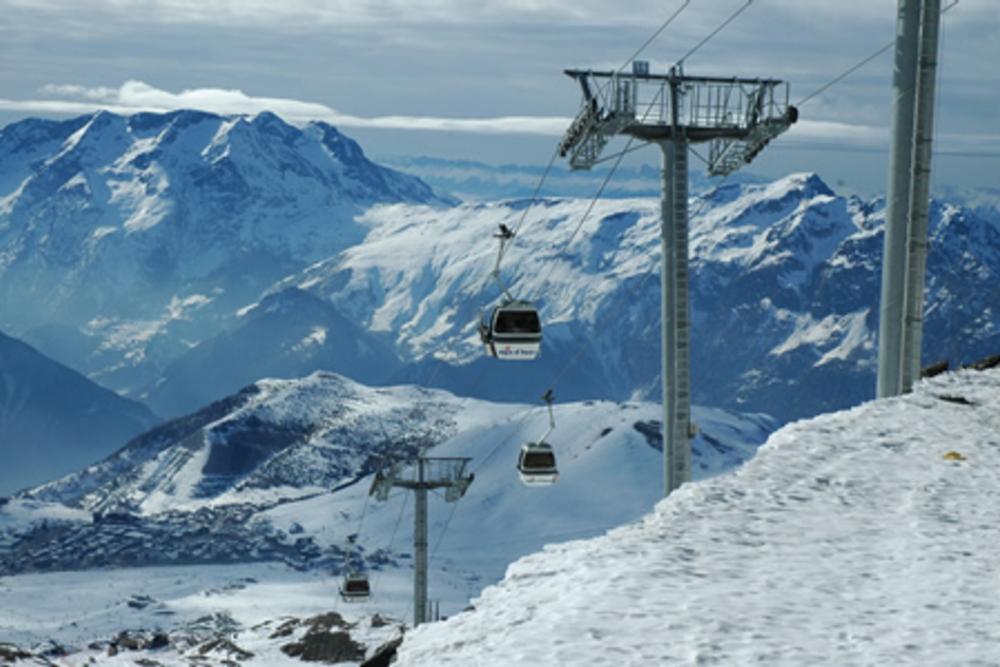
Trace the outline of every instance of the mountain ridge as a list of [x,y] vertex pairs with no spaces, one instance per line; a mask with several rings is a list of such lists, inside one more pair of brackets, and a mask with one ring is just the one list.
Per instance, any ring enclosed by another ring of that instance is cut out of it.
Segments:
[[130,437],[151,427],[160,420],[145,405],[132,401],[94,383],[75,371],[49,359],[27,344],[0,332],[0,450],[4,463],[0,470],[0,496],[30,486],[94,462],[117,448]]
[[[659,201],[645,199],[587,200],[561,197],[452,204],[419,187],[409,202],[383,191],[359,147],[329,128],[294,128],[267,114],[251,119],[228,119],[192,112],[133,118],[132,143],[99,178],[76,176],[99,144],[88,147],[86,125],[62,128],[80,135],[72,142],[44,141],[32,150],[68,167],[60,173],[67,190],[55,198],[93,229],[85,251],[100,260],[122,238],[164,233],[172,200],[160,197],[165,169],[175,157],[217,178],[187,192],[186,207],[217,211],[243,199],[249,187],[256,211],[280,211],[266,223],[224,221],[172,243],[156,242],[157,253],[139,263],[157,275],[172,275],[175,257],[194,274],[168,280],[154,296],[133,288],[127,261],[92,280],[78,270],[57,272],[64,284],[51,303],[71,303],[56,322],[24,320],[25,337],[55,358],[72,361],[90,377],[130,396],[152,395],[166,368],[240,330],[238,347],[253,347],[255,338],[239,314],[291,287],[310,293],[374,340],[388,344],[401,365],[386,380],[363,375],[365,382],[424,382],[491,400],[530,401],[557,381],[556,393],[568,399],[657,399],[659,392]],[[770,413],[785,421],[855,404],[872,396],[884,199],[837,195],[817,174],[803,173],[767,182],[725,182],[690,198],[693,399],[699,403]],[[989,304],[999,276],[1000,213],[978,200],[973,208],[936,199],[931,208],[932,243],[928,263],[925,361],[965,361],[990,352],[1000,340],[1000,320]],[[501,276],[517,297],[537,300],[546,327],[542,358],[528,365],[498,364],[482,355],[474,323],[500,296],[489,274],[495,260],[495,225],[524,222],[506,257]],[[296,345],[324,327],[313,302],[282,331],[279,321],[256,340],[276,358],[274,366],[256,365],[266,375],[291,376],[322,368],[358,372]],[[325,242],[284,260],[274,253],[310,244],[316,220],[289,228],[284,222],[309,206],[326,213],[334,197],[320,185],[335,178],[354,205]],[[166,398],[157,407],[179,414],[256,379],[224,368],[217,387],[190,400]],[[104,230],[100,211],[87,204],[104,181],[134,232]],[[107,115],[88,120],[121,139],[126,120]],[[24,299],[39,284],[0,270],[8,291],[25,281]],[[191,374],[177,373],[162,390],[178,397]],[[77,247],[74,235],[54,232],[47,244]],[[21,145],[28,130],[8,131],[7,146]],[[39,239],[29,235],[11,245],[19,252]],[[9,235],[11,218],[0,212],[0,236]],[[330,172],[310,180],[320,157]],[[218,255],[219,237],[237,249]],[[351,192],[368,182],[373,197]],[[35,128],[42,136],[55,125]],[[115,290],[129,293],[116,303]]]
[[[353,219],[373,203],[403,201],[446,207],[455,203],[418,179],[370,162],[356,143],[327,124],[316,122],[296,129],[269,112],[246,118],[184,110],[163,114],[116,115],[106,111],[62,122],[26,120],[0,128],[0,299],[7,305],[0,313],[0,326],[18,335],[32,334],[40,326],[61,325],[78,329],[84,339],[98,338],[92,355],[73,364],[88,375],[120,391],[135,391],[154,380],[170,358],[184,351],[187,342],[217,333],[234,311],[257,298],[261,291],[278,279],[357,242],[368,232]],[[58,359],[69,356],[54,348],[46,351]],[[50,344],[42,337],[28,342]]]

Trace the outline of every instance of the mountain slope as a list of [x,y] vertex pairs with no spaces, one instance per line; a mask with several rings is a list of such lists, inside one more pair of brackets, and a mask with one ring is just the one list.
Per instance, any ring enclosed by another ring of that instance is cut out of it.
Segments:
[[127,439],[153,426],[159,419],[143,405],[123,398],[44,356],[25,343],[0,333],[0,454],[4,463],[0,468],[0,496],[76,470],[105,456],[125,443]]
[[[517,227],[528,203],[521,200],[468,204],[442,212],[400,205],[374,207],[361,219],[373,229],[363,242],[278,283],[272,291],[295,285],[328,300],[355,321],[395,340],[397,352],[409,365],[398,377],[495,400],[523,400],[524,394],[540,393],[557,378],[556,393],[568,399],[658,397],[660,356],[659,203],[648,199],[598,201],[585,221],[589,200],[546,199],[531,208],[503,266],[503,277],[514,296],[537,302],[546,328],[542,358],[526,366],[484,359],[475,328],[480,311],[498,301],[498,290],[489,275],[495,261],[497,224]],[[691,254],[692,363],[694,400],[702,404],[769,413],[785,421],[852,405],[873,396],[884,203],[837,196],[816,174],[797,174],[766,184],[727,184],[692,199]],[[1000,313],[990,306],[1000,294],[1000,219],[955,204],[933,203],[924,352],[927,363],[950,357],[953,363],[980,357],[1000,345]],[[470,386],[467,378],[482,373],[487,380]]]
[[[659,433],[660,408],[655,404],[594,402],[559,404],[555,410],[556,428],[548,440],[557,452],[561,478],[552,488],[525,488],[514,467],[520,445],[543,435],[548,428],[547,412],[542,408],[458,398],[442,391],[410,387],[369,388],[333,374],[319,373],[299,380],[264,380],[197,413],[167,423],[135,439],[113,456],[78,472],[19,494],[0,513],[0,573],[103,567],[261,561],[283,561],[299,569],[342,569],[348,559],[373,571],[396,571],[409,565],[412,520],[399,531],[404,502],[399,492],[383,504],[367,498],[373,471],[386,460],[410,460],[421,448],[430,456],[468,457],[476,479],[458,505],[449,505],[436,495],[430,499],[431,529],[436,537],[434,568],[449,586],[439,593],[457,610],[484,584],[500,578],[509,561],[555,539],[593,534],[646,513],[663,493],[663,467]],[[769,417],[695,408],[701,431],[694,442],[693,467],[696,479],[716,474],[746,461],[775,425]],[[379,601],[390,612],[406,604],[404,592]]]
[[418,447],[429,447],[455,434],[464,401],[415,387],[372,389],[332,373],[317,373],[300,380],[262,380],[191,415],[166,423],[134,439],[114,455],[86,469],[25,492],[25,497],[96,511],[153,513],[184,508],[196,509],[229,494],[254,496],[257,491],[275,492],[278,498],[306,496],[352,482],[373,472],[382,458],[413,455]]
[[159,380],[140,396],[160,414],[172,416],[194,411],[264,377],[298,378],[319,369],[342,374],[368,385],[384,384],[400,366],[400,362],[387,344],[339,313],[333,305],[301,290],[291,288],[269,296],[248,311],[241,313],[236,327],[199,344],[167,366]]
[[[78,362],[77,368],[117,389],[134,389],[154,379],[166,361],[207,336],[217,334],[236,309],[257,298],[261,290],[283,276],[360,241],[366,232],[353,218],[373,203],[402,202],[448,206],[452,200],[436,195],[423,181],[371,163],[357,144],[324,122],[294,128],[272,114],[225,117],[191,110],[161,114],[138,114],[126,117],[104,112],[63,122],[29,119],[0,128],[0,273],[0,326],[19,334],[50,324],[69,325],[98,340],[95,354]],[[59,341],[42,337],[36,342],[50,344]],[[58,348],[51,355],[66,358]]]
[[710,663],[715,664],[987,664],[995,659],[998,634],[994,624],[1000,592],[992,557],[1000,531],[990,517],[998,510],[993,471],[1000,462],[995,434],[1000,410],[1000,370],[951,374],[921,384],[913,394],[793,424],[774,434],[754,459],[733,473],[684,486],[641,521],[614,530],[599,538],[551,546],[510,566],[505,581],[484,591],[471,610],[406,635],[397,665],[630,664]]

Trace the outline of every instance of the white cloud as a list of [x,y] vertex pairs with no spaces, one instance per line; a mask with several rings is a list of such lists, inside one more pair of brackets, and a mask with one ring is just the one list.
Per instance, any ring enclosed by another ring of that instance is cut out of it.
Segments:
[[[500,21],[514,22],[544,18],[556,18],[592,24],[599,21],[621,23],[622,19],[608,16],[605,3],[599,0],[493,0],[473,3],[466,0],[289,0],[278,2],[270,0],[89,0],[88,10],[131,20],[141,17],[143,21],[170,23],[195,23],[221,25],[273,25],[277,22],[296,24],[322,24],[330,26],[389,24],[467,24]],[[0,5],[55,14],[76,12],[81,8],[78,0],[0,0]],[[642,23],[631,16],[627,22]],[[655,5],[655,11],[662,11],[662,7]]]
[[97,101],[106,102],[112,101],[116,98],[117,89],[105,87],[98,87],[90,88],[78,85],[66,84],[46,84],[39,91],[40,93],[57,97],[80,98]]
[[[236,89],[206,88],[190,89],[175,93],[154,87],[144,82],[131,80],[118,88],[55,84],[46,84],[38,92],[63,99],[0,100],[0,111],[55,114],[83,114],[106,110],[121,114],[144,112],[166,112],[179,109],[195,109],[224,115],[253,114],[270,111],[293,123],[303,123],[315,120],[325,121],[341,128],[364,128],[398,130],[421,130],[486,134],[522,134],[560,136],[571,122],[571,118],[558,116],[512,116],[477,118],[457,118],[401,115],[366,117],[345,114],[323,104],[286,98],[254,97]],[[781,140],[809,141],[868,148],[888,146],[889,130],[885,127],[831,121],[802,119]],[[941,133],[935,139],[935,148],[941,150],[1000,151],[1000,135]]]
[[854,146],[879,146],[887,144],[889,137],[889,132],[888,128],[828,121],[801,120],[790,128],[787,134],[789,139],[800,140],[812,140],[850,144]]
[[102,109],[124,114],[143,112],[164,112],[177,109],[195,109],[224,115],[249,114],[271,111],[291,122],[322,120],[341,127],[356,127],[407,130],[426,130],[468,132],[486,134],[527,134],[560,135],[572,120],[566,117],[512,116],[485,118],[452,118],[396,115],[392,116],[362,117],[341,113],[323,104],[285,98],[255,97],[234,89],[206,88],[184,90],[176,94],[139,81],[128,81],[117,89],[104,87],[89,88],[76,85],[48,84],[39,89],[42,95],[58,96],[65,99],[12,100],[0,99],[0,110],[27,113],[56,113],[77,114],[90,113]]

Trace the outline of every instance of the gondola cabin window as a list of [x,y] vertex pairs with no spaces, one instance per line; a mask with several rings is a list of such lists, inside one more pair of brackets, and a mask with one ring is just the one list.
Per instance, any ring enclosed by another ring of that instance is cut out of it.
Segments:
[[506,334],[531,333],[539,333],[541,329],[540,321],[537,312],[533,310],[509,310],[501,309],[497,314],[497,318],[495,328],[495,333]]

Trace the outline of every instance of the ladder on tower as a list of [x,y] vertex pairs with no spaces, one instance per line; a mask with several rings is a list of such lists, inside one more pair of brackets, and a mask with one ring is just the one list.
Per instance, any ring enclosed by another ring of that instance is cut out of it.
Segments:
[[[767,118],[752,126],[745,137],[737,139],[718,139],[710,142],[707,172],[712,176],[725,176],[750,163],[766,146],[770,141],[783,133],[794,120],[790,119],[775,119]],[[797,118],[796,107],[789,107],[788,116]]]

